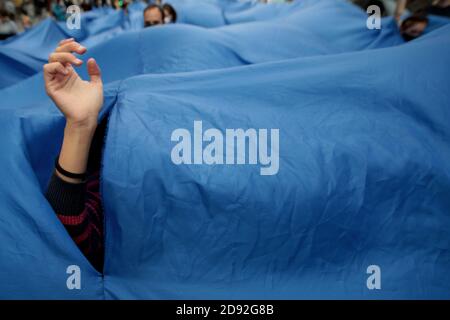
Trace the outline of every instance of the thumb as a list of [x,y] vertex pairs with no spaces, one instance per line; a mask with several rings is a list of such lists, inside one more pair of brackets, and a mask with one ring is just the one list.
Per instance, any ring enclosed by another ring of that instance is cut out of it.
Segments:
[[87,67],[88,73],[90,77],[91,82],[96,83],[102,84],[101,73],[100,69],[94,58],[90,58],[87,63]]

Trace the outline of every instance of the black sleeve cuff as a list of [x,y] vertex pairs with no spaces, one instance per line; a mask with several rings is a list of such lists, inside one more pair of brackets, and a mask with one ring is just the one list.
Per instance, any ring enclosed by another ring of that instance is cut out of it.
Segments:
[[86,184],[85,182],[77,184],[67,182],[58,177],[56,173],[54,172],[50,180],[46,193],[46,197],[52,207],[57,214],[64,215],[77,215],[81,213],[84,209],[85,205],[86,189]]

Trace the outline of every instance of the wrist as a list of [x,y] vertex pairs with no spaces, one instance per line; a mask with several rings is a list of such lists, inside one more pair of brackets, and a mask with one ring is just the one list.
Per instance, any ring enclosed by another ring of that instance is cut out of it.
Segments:
[[66,125],[64,131],[64,142],[71,146],[75,146],[78,148],[86,149],[87,152],[88,150],[96,130],[97,126],[97,120],[91,119],[93,120],[80,122],[79,121],[75,122],[67,120]]
[[95,132],[97,125],[97,116],[93,117],[91,117],[86,119],[78,120],[71,119],[67,119],[66,122],[65,132],[72,133],[91,133]]

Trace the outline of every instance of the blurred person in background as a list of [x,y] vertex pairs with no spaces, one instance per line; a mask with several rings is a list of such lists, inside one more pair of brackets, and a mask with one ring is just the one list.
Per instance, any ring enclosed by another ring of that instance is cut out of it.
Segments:
[[23,0],[21,6],[21,10],[25,12],[27,16],[29,16],[32,21],[35,17],[36,15],[36,7],[32,0]]
[[428,19],[426,15],[420,14],[415,14],[402,21],[400,28],[400,32],[402,36],[406,41],[410,41],[415,39],[421,35],[422,35],[424,31],[428,25]]
[[[450,17],[450,0],[398,0],[394,15],[395,18],[400,25],[400,32],[404,39],[408,41],[415,39],[423,34],[428,25],[429,21],[427,17],[428,14],[438,15]],[[413,14],[402,21],[401,18],[407,10]]]
[[394,16],[397,21],[400,21],[401,17],[407,9],[413,14],[431,14],[445,16],[450,17],[450,0],[398,0],[395,11]]
[[177,19],[177,15],[176,11],[172,5],[171,7],[171,5],[167,3],[163,5],[164,19],[164,23],[166,24],[175,23]]
[[14,0],[13,2],[15,6],[16,10],[16,15],[17,15],[19,19],[22,13],[24,1],[22,0]]
[[450,0],[439,0],[437,1],[435,0],[433,4],[433,5],[428,7],[428,12],[429,14],[438,15],[449,17],[450,17]]
[[10,13],[3,9],[1,10],[0,11],[0,40],[3,40],[18,33],[19,31],[17,24],[15,22],[15,17]]
[[113,7],[117,10],[124,9],[122,10],[127,10],[127,9],[129,2],[128,0],[114,0],[113,5]]
[[55,18],[56,20],[60,21],[64,21],[66,18],[66,7],[63,0],[58,0],[54,2],[53,3],[51,9],[52,14]]
[[80,4],[81,7],[84,12],[92,10],[93,6],[93,1],[91,0],[82,0]]
[[143,12],[144,18],[144,26],[145,28],[164,24],[164,12],[162,8],[159,5],[155,4],[150,4],[145,8]]
[[51,1],[47,0],[24,0],[24,6],[26,2],[27,9],[26,9],[29,16],[33,18],[36,14],[36,16],[41,16],[45,13],[50,12],[51,6]]
[[32,26],[32,22],[30,17],[24,9],[25,8],[21,8],[20,13],[20,19],[23,29],[26,30],[30,29]]
[[16,14],[16,7],[12,0],[7,0],[5,1],[4,2],[4,9],[10,16],[15,16]]

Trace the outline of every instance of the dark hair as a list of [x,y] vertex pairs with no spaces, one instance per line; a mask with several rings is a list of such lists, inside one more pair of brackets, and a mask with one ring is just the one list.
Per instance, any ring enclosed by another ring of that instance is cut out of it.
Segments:
[[426,15],[425,15],[421,13],[419,14],[414,14],[402,21],[401,26],[402,31],[415,23],[424,23],[428,24],[429,20]]
[[417,35],[413,35],[406,33],[406,29],[408,29],[408,28],[416,23],[425,23],[427,26],[429,21],[426,15],[420,14],[414,14],[401,22],[400,30],[401,34],[404,39],[404,40],[409,41],[413,40],[418,37]]
[[143,13],[147,12],[147,11],[155,8],[159,10],[162,16],[163,21],[164,19],[164,15],[165,17],[164,12],[160,5],[155,4],[151,4],[149,5],[144,9]]
[[176,11],[173,6],[167,3],[163,5],[163,11],[164,9],[168,11],[169,11],[169,12],[172,16],[173,17],[173,21],[171,22],[176,22],[177,18],[177,14]]

